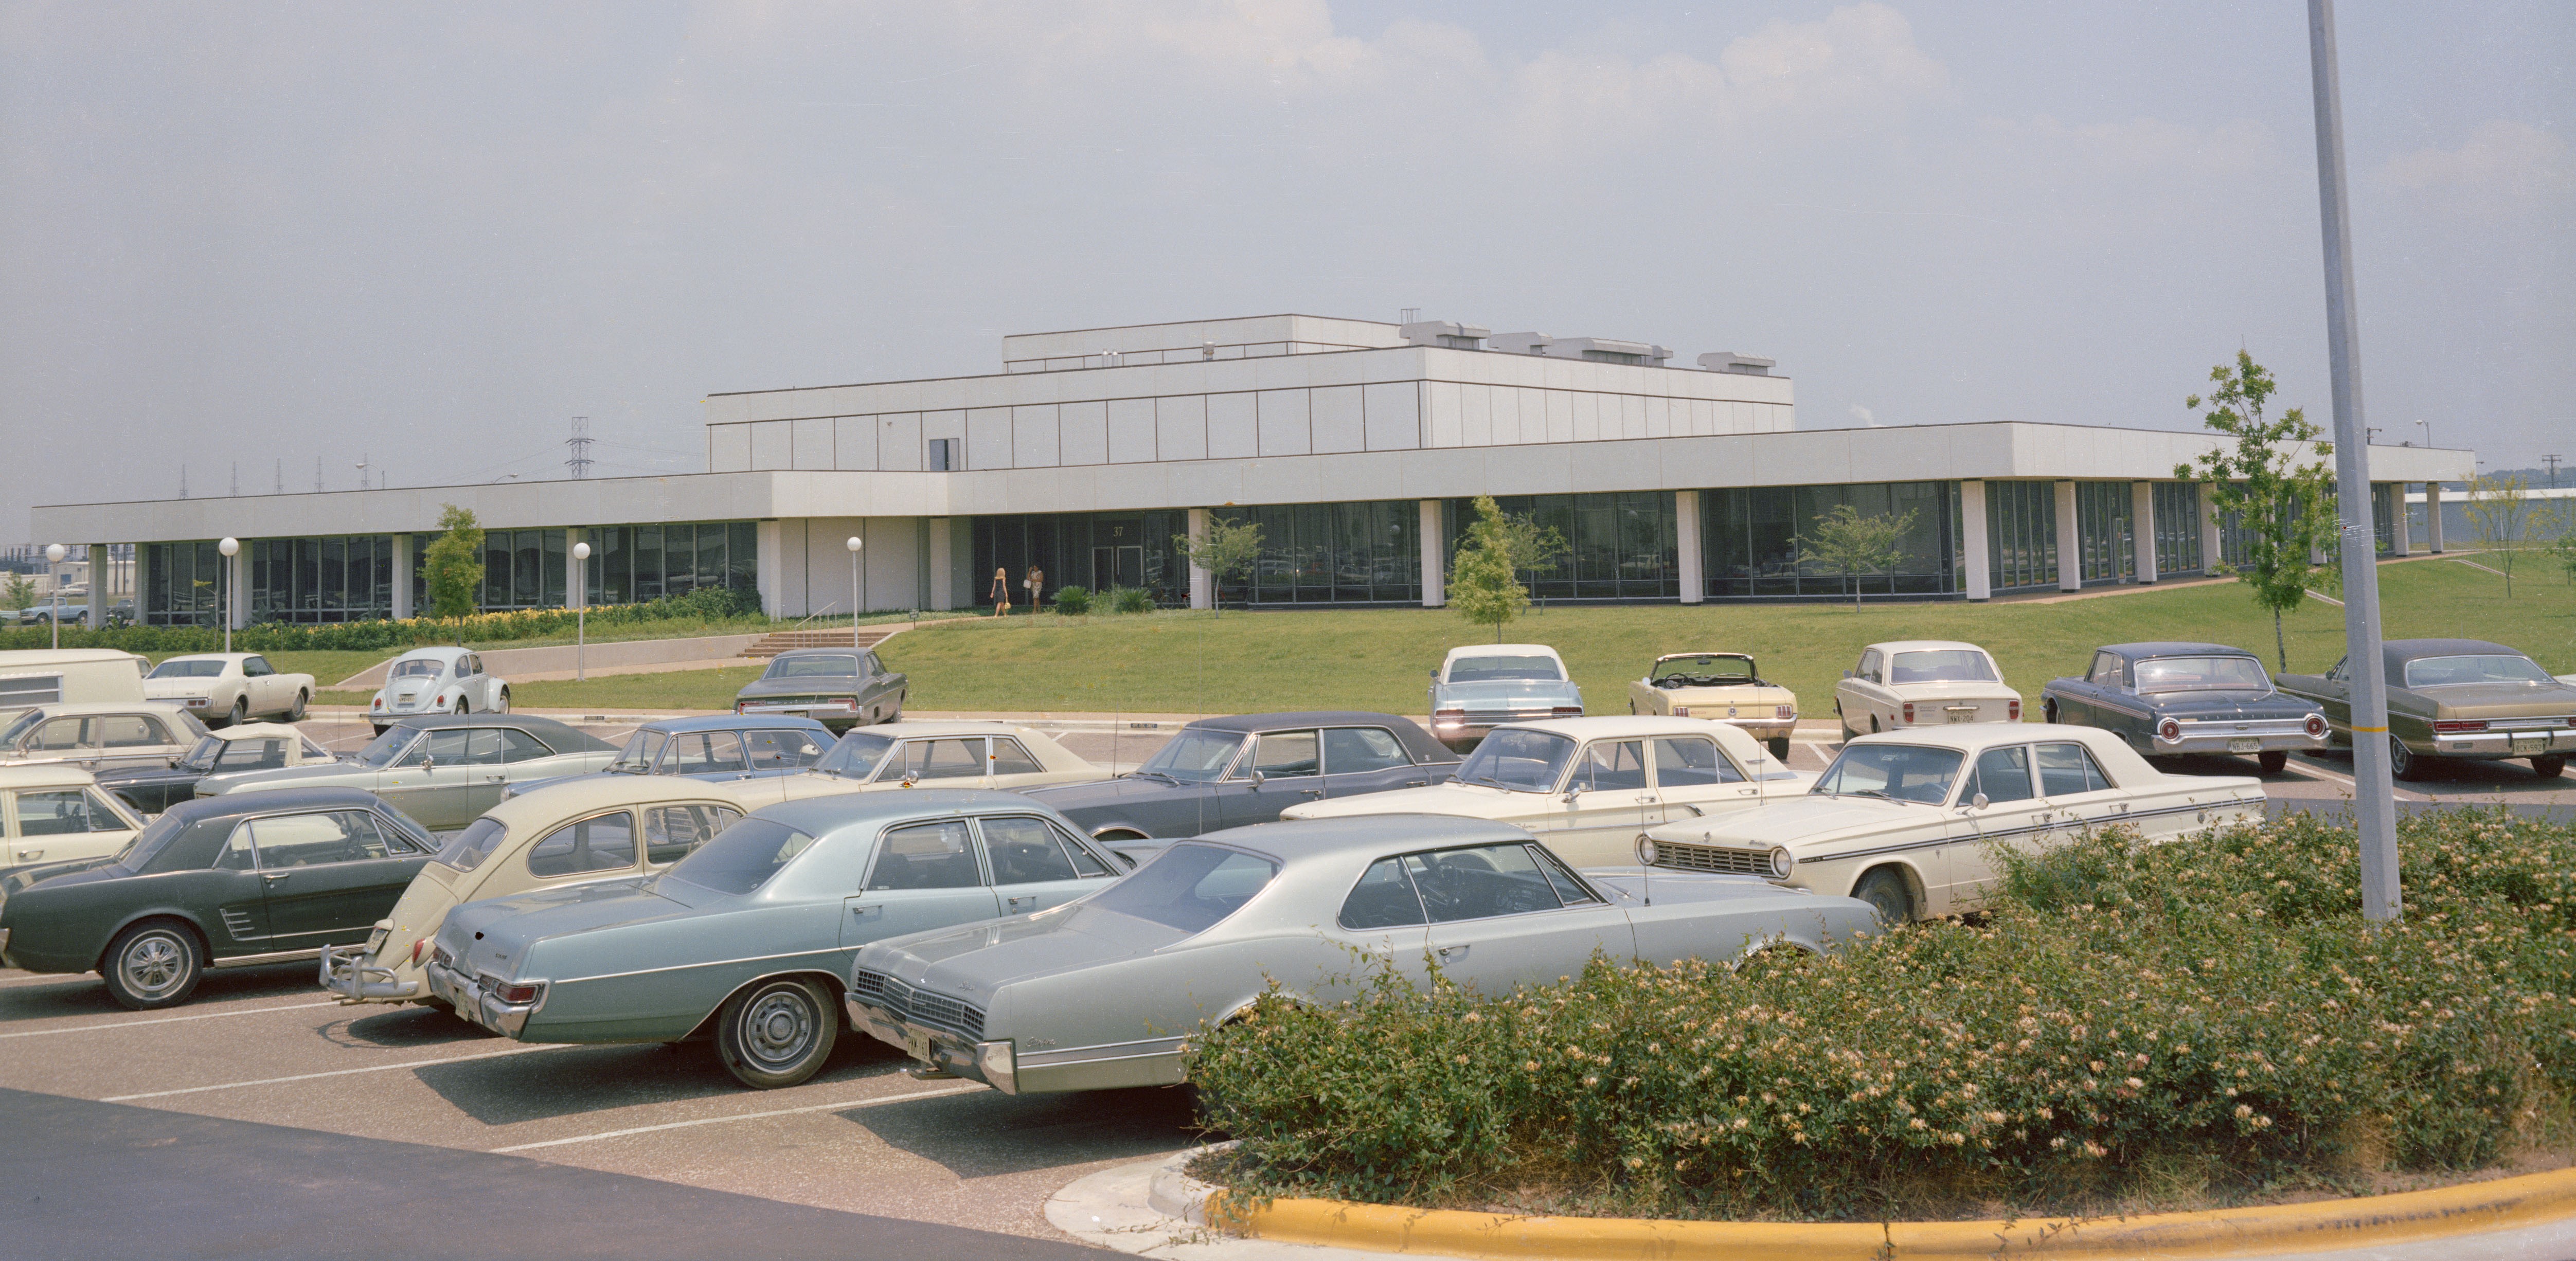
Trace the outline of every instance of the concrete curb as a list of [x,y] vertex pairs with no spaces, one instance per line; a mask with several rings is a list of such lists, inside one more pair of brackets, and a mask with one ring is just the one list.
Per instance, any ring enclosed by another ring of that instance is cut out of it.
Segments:
[[1897,1261],[1909,1257],[1965,1259],[2034,1253],[2086,1261],[2262,1255],[2330,1261],[2556,1261],[2576,1255],[2576,1168],[2416,1192],[2299,1204],[2105,1219],[1887,1223],[1754,1223],[1529,1217],[1292,1199],[1244,1202],[1181,1172],[1202,1150],[1094,1175],[1069,1186],[1047,1205],[1049,1221],[1087,1241],[1135,1254],[1177,1258],[1351,1258],[1397,1253],[1479,1258],[1724,1258],[1728,1261]]

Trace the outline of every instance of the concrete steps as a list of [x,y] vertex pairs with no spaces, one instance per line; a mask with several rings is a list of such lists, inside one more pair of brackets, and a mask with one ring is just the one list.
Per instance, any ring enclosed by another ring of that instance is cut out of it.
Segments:
[[796,630],[768,633],[744,648],[740,655],[746,658],[771,658],[791,649],[814,648],[872,648],[905,627],[889,627],[859,627],[855,633],[849,629]]

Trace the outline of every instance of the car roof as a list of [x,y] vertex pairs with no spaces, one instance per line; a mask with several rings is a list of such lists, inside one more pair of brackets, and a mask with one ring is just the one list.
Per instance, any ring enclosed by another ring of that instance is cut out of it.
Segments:
[[1538,655],[1561,661],[1559,654],[1551,646],[1536,644],[1499,644],[1458,646],[1448,651],[1443,660],[1444,665],[1461,657],[1508,656],[1527,656]]
[[845,646],[820,646],[787,649],[774,655],[773,660],[781,658],[825,656],[855,656],[872,650],[868,648]]
[[732,804],[738,809],[746,808],[730,783],[716,783],[688,777],[612,774],[569,778],[503,800],[486,813],[506,825],[541,823],[575,814],[627,805],[650,805],[679,800],[707,799]]
[[167,714],[187,712],[181,702],[162,700],[144,700],[127,702],[82,702],[52,703],[26,707],[32,711],[39,711],[49,717],[78,716],[127,713],[146,711]]
[[1890,654],[1905,652],[1936,650],[1971,650],[1985,655],[1985,651],[1981,646],[1963,641],[1925,640],[1893,641],[1871,644],[1866,647]]
[[2107,651],[2132,659],[2185,655],[2221,655],[2254,657],[2258,655],[2250,651],[2218,643],[2188,641],[2143,641],[2128,643],[2105,645],[2098,651]]
[[175,654],[163,659],[162,665],[171,661],[194,660],[217,660],[236,662],[264,654],[248,652],[203,652]]
[[135,660],[135,654],[114,649],[72,649],[68,650],[24,650],[0,651],[0,672],[16,668],[71,664],[122,659]]
[[404,716],[389,725],[428,730],[453,727],[502,727],[517,728],[541,739],[558,752],[613,750],[617,747],[570,726],[552,719],[527,714],[482,712],[465,714],[429,714]]
[[445,645],[433,645],[410,649],[390,660],[397,660],[421,658],[449,661],[474,651],[461,646]]
[[1650,715],[1637,716],[1605,715],[1600,716],[1537,720],[1504,724],[1494,730],[1531,729],[1557,733],[1579,740],[1625,736],[1712,735],[1721,725],[1697,718]]
[[1388,713],[1365,711],[1285,711],[1281,712],[1201,718],[1185,725],[1191,728],[1230,731],[1253,732],[1319,726],[1414,724],[1409,720]]
[[2076,740],[2090,745],[2125,744],[2120,736],[2105,729],[2086,726],[2011,722],[1987,722],[1914,727],[1859,736],[1846,743],[1845,748],[1865,744],[1907,744],[1975,752],[1998,745],[2027,743],[2040,740]]
[[1398,847],[1406,849],[1530,840],[1533,834],[1512,824],[1440,814],[1379,814],[1264,823],[1210,833],[1193,839],[1251,850],[1286,861],[1380,851]]
[[303,732],[297,727],[282,723],[243,723],[211,731],[207,734],[226,741],[281,738],[292,739],[303,736]]
[[56,762],[0,766],[0,789],[15,790],[92,784],[95,780],[92,773],[73,764]]
[[2473,655],[2500,655],[2527,657],[2521,650],[2497,643],[2470,639],[2427,638],[2386,641],[2383,645],[2384,660],[2391,665],[2431,657]]
[[815,835],[844,828],[903,819],[939,817],[967,812],[1013,811],[1054,816],[1054,810],[1017,793],[981,789],[912,789],[891,791],[834,793],[768,805],[751,812],[755,815]]
[[288,813],[302,810],[364,806],[395,813],[395,808],[366,791],[352,787],[318,786],[284,788],[195,798],[173,805],[163,816],[193,822],[211,818],[234,817]]
[[661,720],[644,724],[637,730],[648,730],[670,734],[719,730],[728,731],[774,729],[782,727],[801,729],[826,730],[820,722],[802,716],[783,714],[719,714]]

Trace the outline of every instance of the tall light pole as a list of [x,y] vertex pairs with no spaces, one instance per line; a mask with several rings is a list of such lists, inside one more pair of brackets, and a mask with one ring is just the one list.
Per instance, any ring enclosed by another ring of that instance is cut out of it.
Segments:
[[219,572],[218,593],[219,615],[224,627],[224,652],[228,654],[232,651],[231,611],[229,605],[229,582],[233,558],[239,553],[240,545],[237,539],[225,536],[218,544],[218,549],[225,560]]
[[861,606],[860,565],[863,540],[854,534],[846,539],[845,546],[851,558],[853,589],[852,620],[853,624],[852,641],[854,648],[856,644],[859,611]]
[[2308,0],[2322,229],[2347,652],[2355,798],[2364,915],[2369,922],[2394,921],[2402,912],[2402,890],[2395,832],[2390,740],[2375,561],[2375,542],[2354,305],[2354,282],[2333,6],[2332,0]]
[[586,651],[587,561],[593,551],[586,541],[575,542],[571,555],[582,567],[583,580],[577,595],[577,619],[576,682],[586,681],[585,655]]
[[54,570],[68,553],[64,545],[57,543],[46,546],[44,555],[47,559],[52,597],[52,611],[49,621],[53,648],[59,651],[59,629],[61,605],[60,590],[62,577]]

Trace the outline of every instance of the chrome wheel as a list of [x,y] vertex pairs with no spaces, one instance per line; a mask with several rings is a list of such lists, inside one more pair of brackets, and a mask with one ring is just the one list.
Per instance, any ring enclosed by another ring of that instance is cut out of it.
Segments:
[[820,1021],[808,994],[799,987],[768,992],[747,1008],[743,1020],[745,1034],[740,1043],[745,1057],[763,1069],[774,1071],[791,1065],[810,1051]]
[[2402,741],[2392,734],[2389,738],[2390,748],[2390,765],[2392,778],[2402,781],[2412,780],[2416,777],[2418,770],[2416,758]]
[[781,979],[744,992],[729,1003],[719,1024],[718,1051],[729,1070],[746,1085],[764,1089],[794,1085],[811,1077],[827,1060],[839,1033],[839,1021],[816,988],[801,981]]
[[162,921],[130,928],[111,946],[105,974],[111,996],[128,1009],[145,1010],[176,1005],[192,994],[202,972],[197,942],[185,928]]

